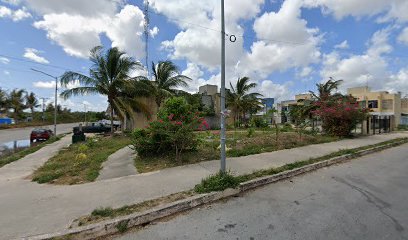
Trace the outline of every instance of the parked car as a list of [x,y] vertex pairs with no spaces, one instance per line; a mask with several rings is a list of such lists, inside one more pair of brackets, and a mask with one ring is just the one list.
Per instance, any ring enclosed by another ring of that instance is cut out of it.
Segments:
[[[82,126],[82,132],[85,133],[106,133],[111,131],[111,130],[110,126],[106,126],[102,124],[98,124],[93,123],[92,122],[90,126]],[[79,132],[79,127],[74,127],[73,130],[74,134]]]
[[52,130],[48,129],[38,128],[33,130],[30,135],[30,142],[34,142],[34,140],[39,141],[43,141],[47,140],[53,136],[54,135]]

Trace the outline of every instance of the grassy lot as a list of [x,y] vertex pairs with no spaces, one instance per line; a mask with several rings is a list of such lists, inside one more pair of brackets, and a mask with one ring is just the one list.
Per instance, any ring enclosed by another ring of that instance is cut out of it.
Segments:
[[109,136],[105,137],[99,136],[98,137],[88,138],[87,143],[73,144],[68,147],[63,149],[55,156],[49,160],[40,168],[35,171],[33,175],[33,181],[40,183],[67,184],[77,184],[94,181],[98,176],[102,164],[111,154],[124,147],[130,144],[130,139],[125,136]]
[[[320,135],[310,135],[302,134],[301,139],[297,133],[291,132],[281,133],[277,142],[276,139],[276,135],[270,131],[229,131],[227,134],[227,157],[235,157],[244,156],[266,152],[270,152],[278,150],[303,146],[313,144],[329,142],[338,140],[340,138]],[[218,132],[214,131],[212,132],[206,132],[196,133],[199,135],[200,143],[197,151],[183,153],[180,160],[176,162],[174,155],[155,156],[143,157],[136,157],[135,161],[135,165],[139,173],[154,171],[161,169],[211,160],[215,160],[219,159],[219,137]]]
[[48,144],[55,142],[61,139],[64,136],[60,135],[62,136],[53,137],[46,141],[33,146],[25,149],[19,150],[21,151],[17,150],[16,152],[10,154],[6,154],[5,156],[0,157],[0,168],[4,166],[5,165],[18,160],[28,155],[37,151]]
[[201,183],[196,185],[194,189],[165,196],[155,199],[149,200],[132,205],[128,205],[118,208],[105,207],[93,210],[91,214],[79,218],[74,221],[72,227],[87,225],[105,220],[127,215],[135,213],[139,213],[153,208],[203,193],[206,193],[216,191],[222,191],[228,188],[236,188],[241,183],[261,177],[268,176],[280,173],[284,171],[292,170],[298,168],[315,163],[324,161],[329,159],[347,154],[351,154],[353,158],[358,156],[355,154],[359,151],[402,141],[408,142],[408,138],[399,138],[367,146],[357,148],[341,150],[319,157],[287,164],[280,167],[261,170],[248,174],[236,176],[228,172],[215,174],[203,179]]

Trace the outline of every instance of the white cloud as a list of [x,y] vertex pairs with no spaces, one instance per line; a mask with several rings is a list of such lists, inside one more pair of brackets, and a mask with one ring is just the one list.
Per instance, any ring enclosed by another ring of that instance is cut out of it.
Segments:
[[13,10],[4,6],[0,6],[0,18],[8,18],[13,20],[11,21],[17,22],[31,17],[31,15],[24,6],[22,9]]
[[51,81],[47,82],[43,81],[36,81],[38,82],[33,82],[33,86],[36,88],[49,89],[55,88],[55,82]]
[[[135,57],[142,58],[144,54],[144,43],[142,39],[144,15],[138,7],[131,5],[124,6],[119,13],[114,14],[118,5],[116,4],[106,3],[106,1],[97,1],[105,4],[95,7],[96,9],[101,8],[106,11],[96,15],[94,14],[86,15],[88,6],[90,11],[95,11],[92,7],[94,2],[90,5],[86,4],[81,11],[76,12],[68,6],[67,12],[62,12],[63,8],[53,9],[58,13],[48,13],[43,16],[43,20],[34,23],[34,27],[47,31],[47,37],[61,46],[68,55],[85,58],[89,56],[89,52],[94,46],[101,45],[100,34],[105,34],[112,42],[112,46],[117,46],[122,50]],[[107,6],[113,8],[108,11]]]
[[[38,88],[50,89],[54,89],[55,87],[55,81],[36,81],[38,82],[33,82],[33,87]],[[77,80],[76,82],[72,83],[70,83],[66,86],[62,87],[60,83],[58,83],[58,89],[62,89],[61,88],[65,89],[69,89],[76,88],[81,86]]]
[[261,83],[258,87],[259,91],[263,96],[264,97],[271,97],[275,98],[275,101],[280,100],[278,101],[286,100],[292,98],[293,94],[292,93],[289,89],[291,83],[287,83],[283,85],[281,84],[274,83],[273,81],[269,80],[265,80],[261,82]]
[[334,48],[337,49],[348,49],[349,47],[348,41],[346,40],[343,41],[343,42],[336,45],[335,46]]
[[10,60],[8,58],[4,57],[0,57],[0,63],[6,64],[10,63]]
[[49,62],[48,60],[41,56],[38,55],[43,52],[33,48],[25,48],[25,52],[23,56],[26,58],[39,63],[48,64]]
[[[162,44],[163,48],[169,51],[171,59],[185,59],[207,68],[214,71],[220,64],[220,52],[221,48],[220,39],[220,20],[219,1],[215,0],[206,1],[184,0],[175,0],[171,1],[163,0],[152,0],[151,5],[156,11],[165,15],[182,29],[172,40],[164,41]],[[226,32],[238,36],[244,34],[243,29],[239,24],[239,20],[246,20],[254,18],[260,10],[260,6],[263,4],[264,0],[247,1],[248,0],[227,0],[225,4],[229,8],[226,8]],[[243,55],[244,51],[243,46],[243,39],[237,36],[237,41],[233,43],[226,41],[226,62],[227,66],[235,65]],[[196,25],[205,26],[200,27]]]
[[408,45],[408,27],[404,28],[403,30],[398,37],[398,41],[405,44],[406,45]]
[[310,67],[305,67],[303,68],[302,68],[298,75],[303,78],[309,76],[311,73],[312,75],[313,69]]
[[390,80],[386,82],[385,87],[386,90],[393,92],[403,92],[404,94],[408,93],[408,68],[403,68],[405,69],[401,69],[398,73],[390,75]]
[[197,93],[198,91],[199,86],[201,86],[207,84],[206,80],[202,78],[204,74],[204,73],[198,65],[193,63],[188,63],[186,68],[181,74],[191,78],[192,80],[188,82],[188,86],[186,87],[182,87],[179,89],[192,93]]
[[368,50],[363,54],[356,54],[342,58],[338,52],[336,51],[324,55],[323,62],[323,68],[320,72],[324,82],[330,77],[344,80],[343,84],[340,86],[343,91],[347,88],[352,87],[369,85],[374,89],[380,89],[385,90],[389,89],[387,82],[390,78],[391,72],[387,69],[389,68],[388,61],[386,60],[384,55],[392,51],[392,47],[389,45],[388,40],[390,33],[390,29],[386,28],[375,32],[368,43]]
[[380,15],[377,20],[380,22],[386,22],[394,20],[394,19],[400,22],[404,22],[408,21],[408,15],[406,14],[408,11],[408,1],[404,0],[303,0],[304,6],[312,8],[321,7],[323,14],[332,14],[335,18],[339,20],[345,17],[350,16],[354,17],[359,18],[367,16],[369,17],[373,16]]
[[307,22],[301,18],[301,0],[287,0],[282,5],[281,9],[277,12],[267,12],[255,20],[254,29],[257,36],[260,40],[253,43],[251,47],[251,52],[247,54],[243,65],[251,66],[251,68],[257,71],[265,76],[275,71],[284,71],[293,67],[306,67],[311,63],[315,63],[319,61],[321,54],[318,47],[321,41],[318,29],[307,28]]
[[10,72],[6,70],[3,71],[4,75],[10,75]]
[[47,0],[25,0],[28,7],[40,15],[55,14],[59,14],[78,15],[92,17],[107,15],[114,15],[117,11],[120,6],[122,6],[125,1],[123,0],[100,0],[94,1],[72,0],[65,1]]
[[153,39],[159,32],[159,29],[156,25],[154,28],[149,30],[150,35]]

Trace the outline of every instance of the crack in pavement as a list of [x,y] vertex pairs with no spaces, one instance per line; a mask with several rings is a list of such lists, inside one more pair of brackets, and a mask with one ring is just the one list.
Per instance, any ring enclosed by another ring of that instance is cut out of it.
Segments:
[[399,223],[399,221],[389,214],[385,212],[385,209],[390,208],[392,205],[376,196],[372,193],[355,185],[354,185],[339,177],[333,177],[331,178],[338,182],[342,183],[348,186],[354,190],[360,193],[366,198],[367,202],[368,202],[374,205],[383,215],[387,217],[394,223],[395,229],[399,232],[400,232],[404,231],[404,227]]

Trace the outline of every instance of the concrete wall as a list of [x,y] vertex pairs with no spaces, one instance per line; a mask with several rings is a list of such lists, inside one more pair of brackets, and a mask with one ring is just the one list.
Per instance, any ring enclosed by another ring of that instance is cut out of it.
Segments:
[[[126,130],[131,130],[137,128],[144,128],[147,124],[148,126],[149,119],[144,113],[140,112],[135,112],[133,115],[133,119],[127,119],[125,125]],[[152,120],[156,120],[156,113],[157,115],[158,108],[153,97],[143,97],[138,99],[143,103],[147,105],[147,107],[150,111],[150,119]]]
[[371,113],[373,115],[377,115],[381,116],[384,115],[389,116],[393,116],[392,120],[393,119],[391,128],[393,129],[399,125],[401,120],[401,94],[399,93],[395,94],[384,91],[373,92],[369,87],[358,87],[352,88],[347,89],[347,93],[351,95],[357,99],[360,103],[362,107],[369,108],[369,101],[377,101],[377,107],[370,107]]
[[210,96],[217,94],[218,92],[218,86],[216,85],[211,85],[207,84],[207,85],[200,86],[199,89],[199,93],[205,95],[212,95]]

